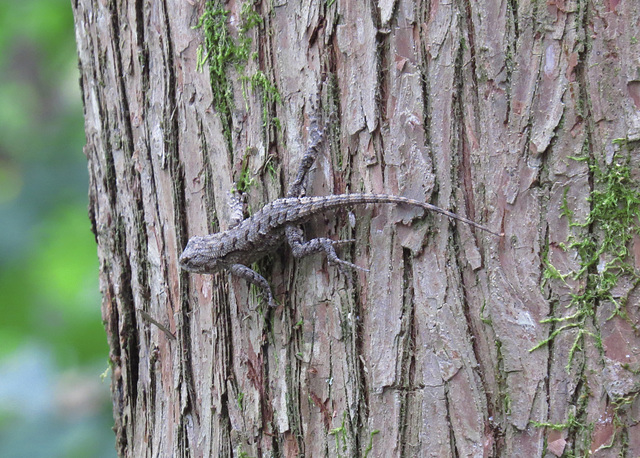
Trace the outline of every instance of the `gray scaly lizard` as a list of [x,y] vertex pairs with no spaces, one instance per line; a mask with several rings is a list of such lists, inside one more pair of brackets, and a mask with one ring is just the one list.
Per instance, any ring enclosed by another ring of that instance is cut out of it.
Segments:
[[322,136],[316,117],[312,118],[310,124],[310,145],[303,159],[297,175],[288,193],[288,197],[278,199],[266,205],[259,211],[228,230],[214,234],[194,237],[190,239],[179,260],[180,266],[190,272],[211,274],[224,269],[259,287],[270,306],[276,306],[270,286],[266,279],[247,266],[280,246],[286,238],[295,258],[300,258],[314,253],[325,252],[330,263],[336,265],[343,270],[361,268],[338,257],[335,250],[336,245],[353,242],[353,240],[336,241],[328,238],[316,238],[308,241],[304,240],[300,225],[317,215],[333,209],[345,208],[372,203],[377,204],[401,204],[419,207],[442,214],[498,236],[502,235],[468,219],[430,204],[399,196],[376,194],[348,194],[308,197],[304,196],[306,176],[317,155]]

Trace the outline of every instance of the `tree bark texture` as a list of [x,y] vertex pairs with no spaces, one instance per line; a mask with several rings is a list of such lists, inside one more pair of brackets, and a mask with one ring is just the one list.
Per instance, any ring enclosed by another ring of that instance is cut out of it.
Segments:
[[[275,1],[208,3],[201,1],[73,0],[85,112],[90,186],[90,215],[98,245],[104,321],[110,346],[116,446],[121,456],[562,456],[640,456],[640,344],[637,275],[640,253],[636,216],[640,129],[640,3],[614,0],[482,1]],[[254,266],[268,279],[281,306],[269,310],[247,283],[228,274],[192,275],[178,269],[178,258],[189,237],[229,228],[229,192],[237,182],[247,191],[248,213],[285,194],[304,153],[315,103],[326,124],[326,140],[314,167],[308,194],[323,195],[363,191],[407,196],[449,209],[506,234],[502,239],[415,209],[378,205],[323,216],[305,227],[306,235],[357,240],[341,250],[342,257],[370,270],[346,279],[320,255],[295,261],[286,247]],[[600,211],[598,196],[616,200],[610,209]],[[622,231],[608,232],[608,221],[628,224]],[[619,241],[623,250],[613,253],[606,243]],[[197,26],[204,13],[215,24]]]

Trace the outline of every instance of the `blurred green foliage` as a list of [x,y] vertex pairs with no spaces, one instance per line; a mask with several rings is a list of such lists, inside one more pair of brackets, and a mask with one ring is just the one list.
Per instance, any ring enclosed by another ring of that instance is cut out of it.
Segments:
[[86,160],[82,152],[84,137],[72,14],[68,0],[0,1],[0,254],[0,300],[3,314],[0,323],[0,359],[28,343],[36,343],[49,349],[60,366],[65,367],[106,359],[108,350],[101,320],[97,275],[98,267],[95,244],[87,215],[87,181]]
[[85,142],[72,13],[69,0],[0,0],[0,312],[0,456],[22,457],[41,456],[78,456],[113,457],[115,453],[108,385],[99,380],[107,365],[108,347],[101,317],[96,248],[87,213],[88,173],[82,149]]

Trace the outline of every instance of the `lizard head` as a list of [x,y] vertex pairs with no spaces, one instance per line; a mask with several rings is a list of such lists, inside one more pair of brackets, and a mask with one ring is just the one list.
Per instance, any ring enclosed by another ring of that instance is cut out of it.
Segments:
[[187,271],[197,273],[214,273],[224,267],[222,257],[222,248],[223,242],[217,235],[219,234],[214,234],[202,237],[197,236],[190,239],[179,259],[179,263],[181,268]]

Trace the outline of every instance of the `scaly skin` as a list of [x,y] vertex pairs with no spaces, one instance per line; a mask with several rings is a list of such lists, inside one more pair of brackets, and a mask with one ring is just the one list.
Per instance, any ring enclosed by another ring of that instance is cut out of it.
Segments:
[[[282,244],[286,238],[294,256],[299,258],[318,252],[325,252],[330,263],[338,265],[341,270],[362,268],[338,258],[334,246],[352,241],[336,241],[326,238],[316,238],[305,242],[299,226],[313,216],[337,208],[344,208],[371,203],[378,204],[405,204],[437,212],[498,236],[502,235],[463,217],[429,204],[408,198],[388,195],[366,194],[347,194],[312,197],[304,197],[309,172],[319,152],[323,137],[323,130],[320,126],[318,117],[320,94],[312,105],[312,112],[309,117],[309,143],[295,178],[289,189],[286,198],[278,199],[268,204],[251,217],[239,222],[240,218],[235,217],[232,227],[226,231],[204,236],[191,238],[179,260],[180,266],[187,271],[198,273],[213,273],[224,269],[258,286],[271,307],[276,305],[268,281],[247,266],[259,259]],[[237,209],[237,199],[233,208]],[[233,211],[234,215],[239,216],[237,211]]]
[[187,271],[198,273],[214,273],[222,269],[229,269],[233,273],[260,287],[270,304],[274,305],[273,296],[266,280],[257,273],[246,267],[283,243],[287,239],[295,257],[301,257],[324,250],[331,263],[350,268],[359,268],[353,264],[340,260],[335,253],[334,245],[345,242],[321,238],[304,242],[298,226],[314,216],[330,210],[372,203],[377,204],[401,204],[414,206],[439,213],[495,235],[501,235],[473,221],[430,204],[399,196],[371,194],[343,194],[339,195],[304,197],[295,197],[278,199],[268,204],[252,216],[244,220],[238,225],[226,231],[190,239],[180,258],[180,266]]

